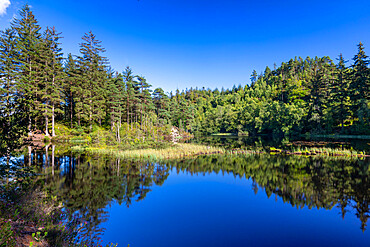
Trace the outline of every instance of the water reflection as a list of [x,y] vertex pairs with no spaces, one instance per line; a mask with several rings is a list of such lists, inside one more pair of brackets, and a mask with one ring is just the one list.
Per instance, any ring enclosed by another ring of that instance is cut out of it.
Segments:
[[170,165],[178,171],[186,171],[192,174],[217,172],[231,173],[235,176],[244,177],[253,181],[253,190],[257,193],[258,189],[264,190],[268,197],[275,195],[281,197],[283,200],[298,208],[309,207],[330,209],[337,205],[341,210],[343,219],[347,211],[354,211],[356,215],[361,221],[361,229],[365,231],[369,214],[370,190],[370,165],[369,160],[361,160],[349,158],[328,158],[308,157],[261,155],[254,155],[246,156],[239,155],[235,156],[205,156],[190,160],[183,160]]
[[315,147],[320,147],[353,149],[360,152],[365,150],[366,154],[370,152],[370,145],[368,140],[364,139],[341,139],[340,141],[328,138],[317,138],[303,139],[301,138],[297,140],[286,138],[280,138],[268,136],[249,137],[229,136],[209,136],[205,137],[197,137],[187,141],[192,143],[196,143],[213,146],[220,146],[228,148],[237,148],[257,150],[261,150],[265,149],[269,147],[281,148],[287,150],[294,148]]
[[129,162],[115,158],[92,156],[81,154],[73,154],[67,150],[58,150],[52,145],[44,148],[43,152],[29,151],[24,158],[24,162],[37,166],[38,172],[44,175],[39,178],[45,180],[45,185],[53,195],[57,196],[63,203],[71,221],[76,221],[80,223],[80,235],[85,242],[96,242],[104,230],[101,226],[109,217],[107,206],[116,203],[129,207],[145,198],[153,186],[163,184],[171,172],[185,172],[191,174],[227,173],[239,177],[253,180],[252,189],[257,193],[265,193],[269,197],[274,196],[299,209],[304,207],[313,208],[324,208],[329,210],[335,207],[339,208],[343,219],[349,211],[360,220],[360,228],[365,232],[369,216],[370,188],[370,160],[339,157],[307,157],[263,155],[223,155],[201,156],[195,158],[166,162],[166,164],[158,163]]
[[100,227],[101,223],[107,221],[109,215],[106,209],[113,202],[130,207],[134,202],[138,202],[144,199],[153,185],[162,185],[169,174],[169,167],[153,163],[125,162],[119,159],[100,157],[87,156],[82,154],[73,155],[72,153],[55,156],[55,147],[53,144],[51,154],[48,146],[45,147],[45,152],[29,152],[25,160],[36,166],[39,173],[44,175],[39,178],[45,180],[45,187],[62,201],[68,215],[68,221],[79,222],[79,236],[81,241],[85,244],[89,244],[96,243],[105,229]]

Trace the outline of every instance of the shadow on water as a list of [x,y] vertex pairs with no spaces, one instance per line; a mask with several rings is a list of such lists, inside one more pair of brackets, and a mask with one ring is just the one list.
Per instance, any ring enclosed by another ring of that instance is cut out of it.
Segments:
[[343,148],[348,149],[352,149],[360,152],[365,151],[366,153],[370,153],[370,141],[365,139],[349,139],[341,138],[343,139],[320,138],[310,138],[290,139],[286,137],[284,138],[269,136],[248,137],[236,136],[204,136],[200,137],[197,137],[190,140],[188,142],[208,145],[215,146],[221,146],[227,148],[237,148],[257,150],[261,149],[265,149],[269,147],[281,148],[283,149],[290,150],[295,148],[314,147]]
[[171,173],[185,172],[191,174],[227,173],[245,179],[250,179],[253,183],[252,187],[255,192],[262,191],[269,197],[275,195],[298,209],[305,208],[323,208],[329,210],[336,208],[340,209],[343,218],[349,213],[354,214],[360,222],[359,226],[362,231],[366,231],[370,208],[370,163],[368,159],[360,159],[348,157],[317,157],[266,155],[221,155],[199,156],[194,158],[158,163],[129,162],[115,158],[73,153],[67,149],[60,149],[53,145],[45,147],[42,151],[28,149],[23,156],[24,163],[36,167],[36,171],[41,175],[37,178],[43,181],[47,189],[63,203],[65,210],[69,215],[68,219],[80,222],[80,238],[87,242],[97,242],[105,230],[101,225],[109,219],[109,213],[107,207],[115,203],[129,208],[145,198],[155,185],[162,185]]

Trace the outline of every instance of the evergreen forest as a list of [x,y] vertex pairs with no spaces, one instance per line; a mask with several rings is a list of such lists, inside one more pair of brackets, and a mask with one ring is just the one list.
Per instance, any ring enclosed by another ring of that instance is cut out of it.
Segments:
[[193,134],[207,135],[215,133],[229,133],[252,136],[263,134],[282,136],[290,136],[306,134],[331,134],[370,135],[370,77],[369,60],[363,44],[359,43],[357,52],[352,59],[346,60],[341,54],[336,58],[324,57],[306,58],[296,57],[272,69],[268,67],[260,74],[254,70],[248,83],[228,89],[220,89],[192,88],[180,91],[166,93],[160,88],[153,89],[144,76],[138,76],[132,68],[123,66],[117,70],[111,68],[102,43],[91,31],[84,34],[79,44],[80,50],[79,54],[64,53],[61,47],[62,37],[55,27],[41,27],[29,6],[25,5],[9,27],[0,32],[0,125],[1,147],[11,149],[10,141],[18,140],[23,136],[40,131],[48,137],[56,137],[61,126],[77,133],[91,133],[98,128],[110,133],[112,141],[116,143],[149,140],[157,141],[174,126],[185,132]]

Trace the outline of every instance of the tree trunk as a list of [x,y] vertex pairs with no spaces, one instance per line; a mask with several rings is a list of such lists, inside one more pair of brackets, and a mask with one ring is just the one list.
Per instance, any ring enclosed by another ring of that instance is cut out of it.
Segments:
[[48,121],[47,110],[45,110],[46,115],[45,118],[45,136],[49,136],[48,127]]
[[10,172],[9,170],[10,166],[9,162],[10,164],[10,158],[9,154],[7,154],[6,165],[7,167],[6,172],[7,170],[6,175],[7,173],[6,177],[7,177],[6,182],[7,186],[9,183],[9,178]]
[[129,131],[129,123],[130,125],[129,118],[129,114],[130,116],[129,111],[129,93],[127,96],[127,131]]
[[121,124],[117,123],[117,140],[119,144],[121,142],[120,137],[120,125]]
[[54,177],[54,166],[55,152],[55,145],[52,145],[52,162],[51,160],[52,164],[52,174]]
[[72,130],[73,126],[73,101],[72,103],[73,99],[72,92],[70,92],[70,125]]
[[[29,130],[28,136],[32,136],[32,124],[31,115],[29,115],[28,119],[29,117],[28,121],[29,119],[28,128],[28,132]],[[30,108],[30,113],[31,111],[31,106]]]
[[31,166],[32,156],[32,147],[30,146],[28,146],[28,160],[29,166]]
[[92,113],[91,100],[90,101],[90,105],[89,120],[90,128],[90,132],[92,132]]
[[120,162],[120,158],[118,158],[117,163],[117,178],[119,176]]
[[48,166],[49,156],[48,155],[48,151],[49,145],[50,144],[46,145],[45,150],[45,166]]
[[53,137],[57,136],[55,134],[55,107],[53,102],[52,107],[52,137]]

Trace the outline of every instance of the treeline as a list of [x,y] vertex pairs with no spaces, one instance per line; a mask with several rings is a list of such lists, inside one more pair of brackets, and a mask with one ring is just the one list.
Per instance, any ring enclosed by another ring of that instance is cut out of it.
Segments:
[[[192,89],[177,93],[171,100],[174,106],[172,118],[173,123],[195,132],[206,134],[228,132],[242,135],[273,134],[277,135],[318,134],[330,134],[334,133],[349,134],[370,134],[370,80],[369,59],[365,53],[363,43],[358,44],[358,53],[354,56],[352,65],[346,65],[347,61],[340,54],[336,65],[329,57],[303,59],[299,57],[282,64],[272,70],[268,67],[259,76],[255,70],[251,77],[251,85],[234,87],[230,90]],[[181,113],[186,110],[195,114],[185,115]]]
[[29,6],[25,5],[20,12],[20,17],[13,20],[10,27],[0,32],[0,115],[1,135],[16,141],[27,129],[30,135],[36,130],[43,130],[46,136],[55,136],[55,123],[59,122],[74,129],[81,129],[85,132],[93,132],[93,126],[101,126],[112,131],[117,142],[121,142],[122,133],[138,133],[134,138],[154,137],[158,135],[158,128],[162,126],[175,126],[192,133],[209,134],[219,132],[227,132],[248,135],[266,134],[285,135],[312,133],[327,133],[370,134],[369,85],[369,60],[361,43],[350,67],[340,54],[336,65],[329,57],[317,58],[295,58],[271,70],[268,66],[262,75],[253,72],[250,85],[235,87],[229,90],[193,89],[167,94],[160,88],[151,91],[151,86],[144,77],[135,75],[130,67],[126,67],[122,73],[114,72],[104,54],[105,50],[92,32],[86,33],[82,38],[79,55],[68,54],[64,59],[61,47],[61,34],[53,27],[42,30]]

